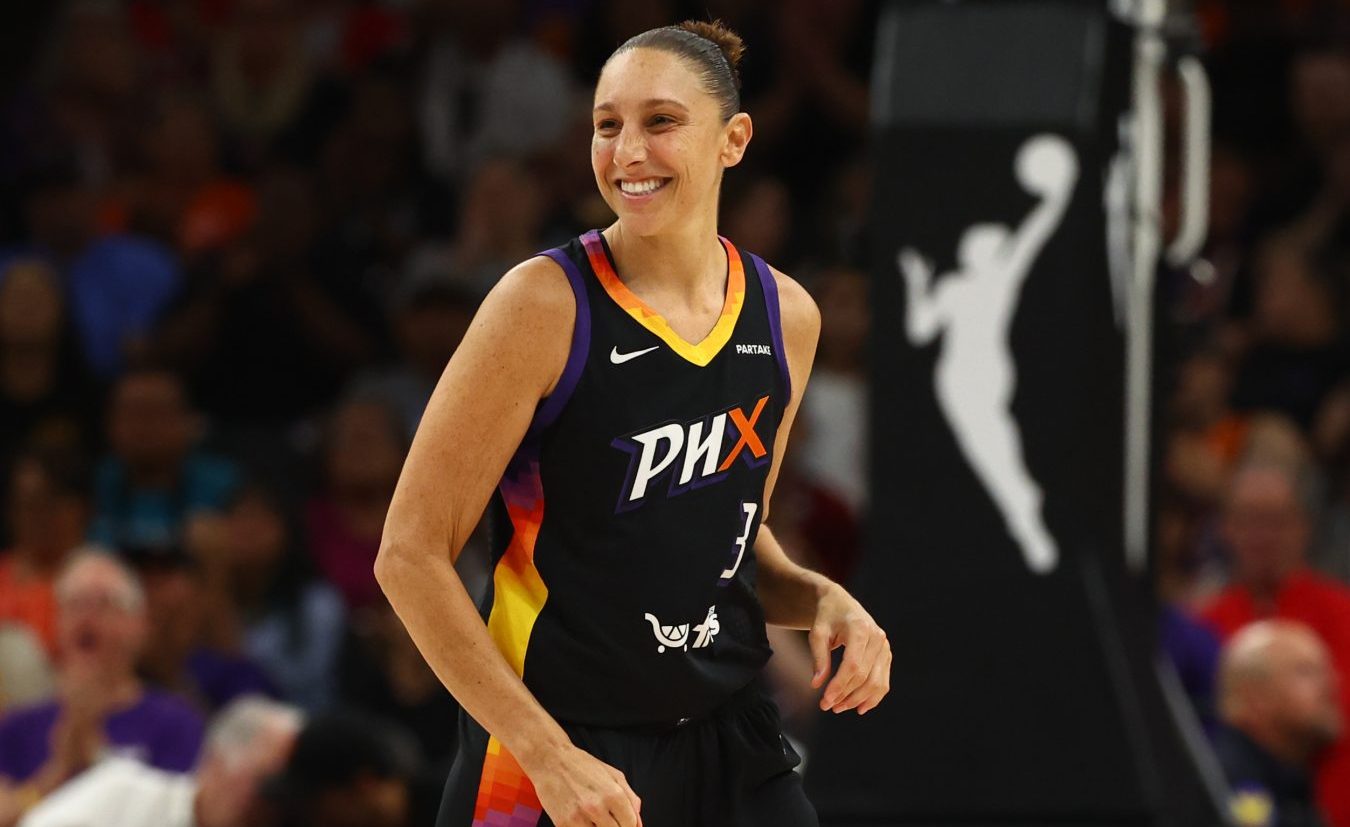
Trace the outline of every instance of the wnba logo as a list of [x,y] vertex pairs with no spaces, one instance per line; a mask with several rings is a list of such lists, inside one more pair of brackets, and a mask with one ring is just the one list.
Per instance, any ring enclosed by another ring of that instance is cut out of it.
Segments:
[[1010,330],[1022,289],[1042,249],[1060,226],[1078,180],[1078,159],[1072,146],[1063,138],[1050,134],[1034,136],[1019,149],[1013,165],[1018,184],[1040,201],[1016,227],[980,223],[965,230],[957,249],[958,269],[938,277],[930,261],[910,247],[899,251],[897,259],[907,294],[905,329],[911,344],[921,347],[940,339],[934,378],[936,398],[952,429],[959,447],[1000,511],[1030,570],[1042,575],[1056,569],[1060,553],[1042,515],[1042,491],[1025,464],[1019,427],[1012,415],[1011,403],[1016,384],[1016,366],[1010,343]]
[[[754,428],[770,399],[767,395],[760,398],[748,416],[741,406],[685,423],[669,423],[626,437],[614,440],[612,446],[631,454],[629,473],[616,510],[625,511],[640,506],[651,484],[664,474],[671,471],[670,496],[718,482],[724,479],[739,456],[751,467],[759,467],[769,460],[769,451]],[[723,445],[733,433],[735,441],[729,451],[723,453]]]

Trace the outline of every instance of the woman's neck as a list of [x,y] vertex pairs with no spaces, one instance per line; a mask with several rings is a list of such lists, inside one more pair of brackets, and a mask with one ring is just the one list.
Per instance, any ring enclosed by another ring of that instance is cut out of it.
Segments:
[[726,269],[726,254],[718,238],[714,210],[708,219],[688,223],[661,235],[644,237],[626,233],[621,222],[617,222],[603,232],[615,259],[615,264],[627,287],[635,291],[644,287],[651,291],[695,301],[711,291],[723,295]]

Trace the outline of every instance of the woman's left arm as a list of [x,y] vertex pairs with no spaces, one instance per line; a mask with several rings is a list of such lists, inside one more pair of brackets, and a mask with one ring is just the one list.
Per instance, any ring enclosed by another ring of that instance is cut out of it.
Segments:
[[757,569],[757,593],[769,624],[807,630],[815,670],[811,686],[820,687],[830,678],[831,651],[842,646],[845,650],[839,669],[821,697],[820,708],[840,712],[856,708],[861,715],[875,707],[889,691],[892,655],[886,635],[862,606],[838,584],[789,560],[768,524],[771,496],[780,470],[791,427],[799,409],[814,358],[820,327],[819,311],[808,293],[792,279],[775,270],[780,302],[784,344],[793,392],[776,436],[772,463],[764,494],[764,523],[760,528],[754,546]]

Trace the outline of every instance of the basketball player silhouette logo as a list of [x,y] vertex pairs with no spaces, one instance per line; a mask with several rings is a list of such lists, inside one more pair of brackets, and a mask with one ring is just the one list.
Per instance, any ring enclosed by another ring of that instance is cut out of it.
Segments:
[[941,334],[941,350],[936,360],[934,382],[939,405],[953,430],[960,449],[1000,511],[1030,570],[1044,575],[1058,564],[1058,546],[1045,525],[1042,509],[1043,493],[1024,462],[1020,433],[1009,406],[1017,383],[1009,333],[1021,290],[1037,256],[1061,223],[1078,178],[1077,156],[1069,143],[1055,135],[1038,135],[1025,142],[1014,161],[1018,184],[1041,200],[1016,230],[1000,224],[978,224],[966,229],[958,245],[958,270],[934,278],[932,264],[911,247],[900,250],[897,260],[907,288],[906,336],[914,346],[927,345]]

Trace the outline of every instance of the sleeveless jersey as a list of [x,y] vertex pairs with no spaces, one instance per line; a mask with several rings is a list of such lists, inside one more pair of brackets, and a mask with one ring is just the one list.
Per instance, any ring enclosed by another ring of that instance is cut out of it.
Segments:
[[576,299],[576,318],[568,361],[555,390],[542,401],[496,492],[493,529],[494,580],[482,608],[495,643],[548,712],[560,721],[606,727],[661,726],[708,713],[753,679],[770,654],[755,588],[754,548],[777,431],[790,395],[776,285],[765,263],[722,239],[728,258],[725,304],[718,322],[702,342],[690,344],[623,285],[602,234],[594,230],[546,253],[565,270]]

